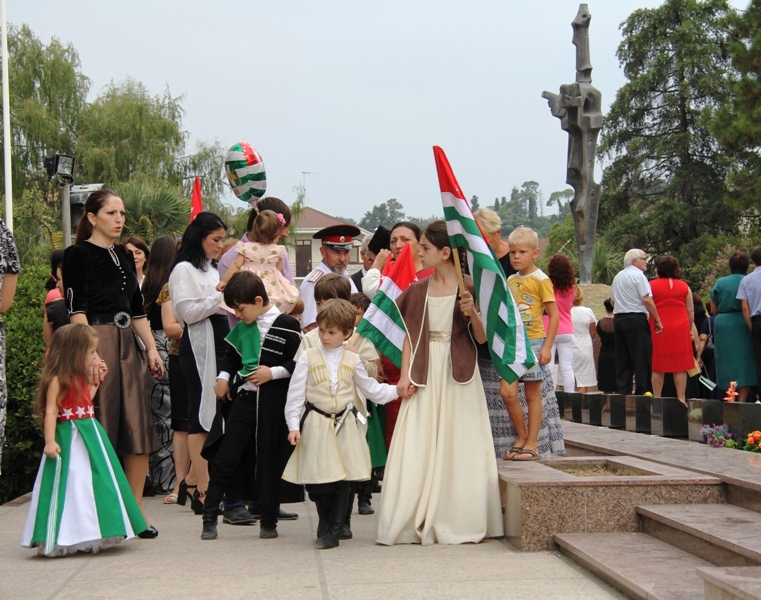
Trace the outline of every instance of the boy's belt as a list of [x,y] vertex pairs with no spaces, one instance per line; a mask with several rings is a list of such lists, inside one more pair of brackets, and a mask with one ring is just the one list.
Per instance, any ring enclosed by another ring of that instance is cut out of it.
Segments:
[[305,401],[305,410],[300,422],[300,430],[303,430],[303,425],[307,416],[310,411],[313,411],[327,418],[334,419],[336,420],[334,427],[335,427],[335,433],[338,433],[346,417],[349,413],[353,413],[358,420],[360,420],[359,412],[352,402],[348,403],[343,410],[337,413],[329,413],[320,409],[308,401]]

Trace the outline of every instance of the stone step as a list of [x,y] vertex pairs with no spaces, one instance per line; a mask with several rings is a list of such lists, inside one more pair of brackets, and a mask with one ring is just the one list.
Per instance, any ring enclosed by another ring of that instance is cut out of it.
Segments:
[[651,536],[664,541],[707,561],[717,566],[761,566],[761,514],[728,504],[680,504],[678,505],[659,505],[637,506],[636,510],[640,518],[641,530]]
[[705,600],[761,600],[761,567],[713,567],[704,569],[698,569],[698,574],[705,580]]
[[710,563],[643,533],[576,533],[572,534],[555,534],[554,539],[561,551],[575,561],[615,587],[630,598],[646,600],[694,600],[704,598],[704,583],[696,569],[712,567]]

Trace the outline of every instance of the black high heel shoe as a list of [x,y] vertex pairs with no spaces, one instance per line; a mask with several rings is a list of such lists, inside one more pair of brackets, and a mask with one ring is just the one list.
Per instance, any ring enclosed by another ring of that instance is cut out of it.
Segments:
[[188,491],[191,490],[197,491],[197,485],[190,485],[186,483],[186,480],[184,480],[180,483],[178,491],[176,504],[183,506],[185,506],[187,499],[190,496],[192,499],[193,492]]
[[191,503],[191,507],[196,515],[200,515],[203,514],[204,507],[204,503],[201,498],[205,498],[206,492],[199,492],[197,488],[192,495]]

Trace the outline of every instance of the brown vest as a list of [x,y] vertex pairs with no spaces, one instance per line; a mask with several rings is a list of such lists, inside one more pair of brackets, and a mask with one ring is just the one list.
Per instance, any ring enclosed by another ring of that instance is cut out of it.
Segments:
[[[427,298],[429,278],[425,278],[409,286],[396,300],[409,335],[413,351],[410,368],[410,378],[415,384],[425,385],[427,381],[429,353],[428,341],[429,335],[429,327],[427,315]],[[477,349],[469,331],[470,321],[464,316],[459,307],[459,293],[453,314],[450,353],[453,379],[459,383],[467,383],[473,378],[477,360]],[[465,288],[475,297],[472,279],[465,275]]]

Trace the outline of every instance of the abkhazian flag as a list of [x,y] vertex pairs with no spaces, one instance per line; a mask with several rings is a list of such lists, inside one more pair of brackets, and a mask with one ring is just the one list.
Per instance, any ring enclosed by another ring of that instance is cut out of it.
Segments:
[[201,187],[201,177],[196,177],[194,181],[191,199],[191,203],[190,222],[192,222],[199,213],[203,212],[203,207]]
[[452,246],[466,248],[469,270],[473,279],[476,297],[484,322],[489,350],[497,373],[510,384],[535,364],[536,360],[514,299],[507,286],[505,274],[492,249],[487,243],[483,234],[454,175],[444,152],[439,146],[433,146],[434,154],[443,203],[445,221]]
[[401,368],[403,346],[407,333],[403,320],[395,301],[410,284],[417,280],[415,266],[409,244],[405,244],[394,263],[389,260],[383,270],[381,284],[363,318],[357,327],[356,332],[371,341],[379,352],[389,359],[397,368]]

